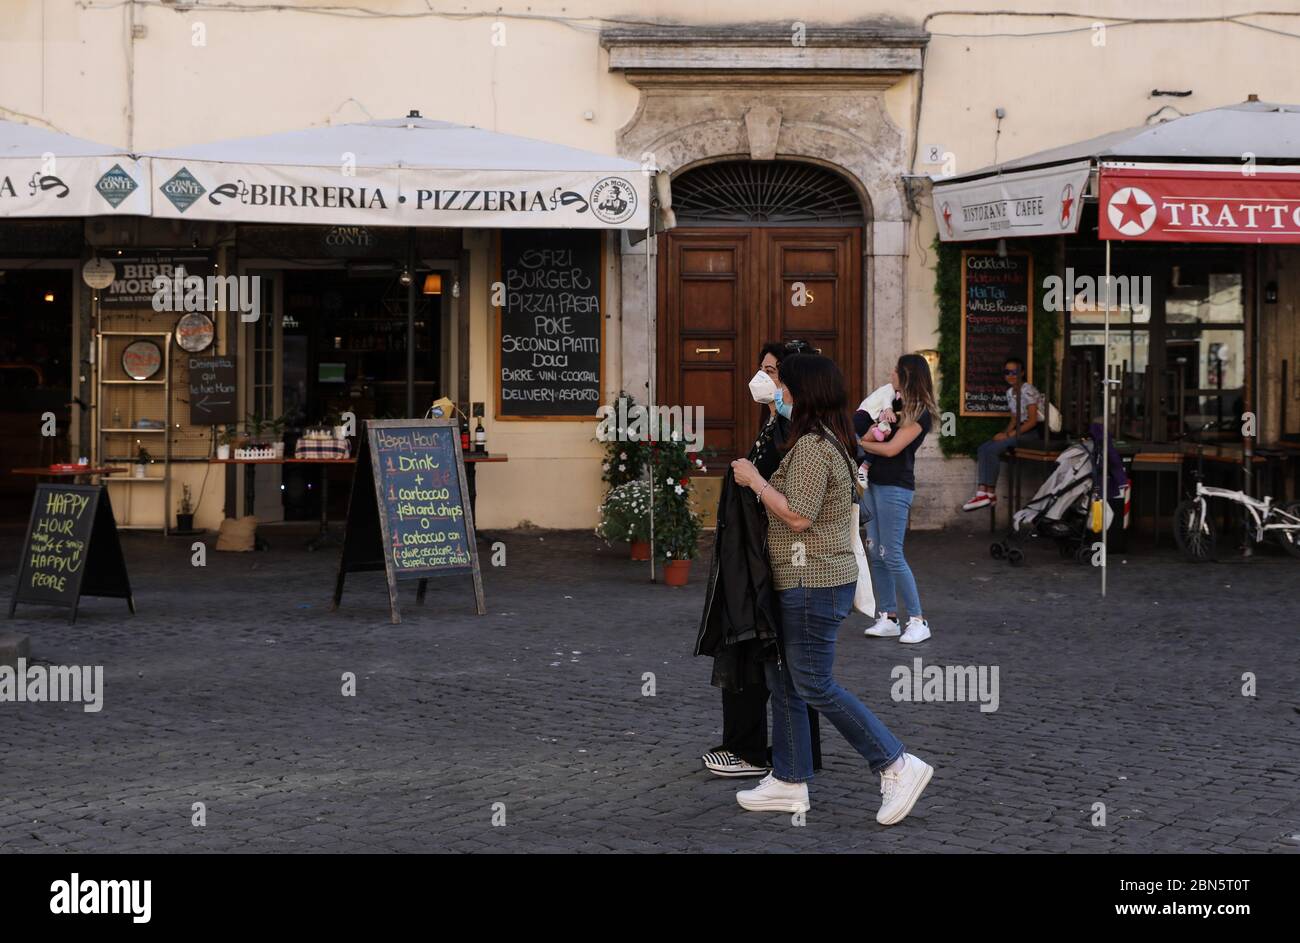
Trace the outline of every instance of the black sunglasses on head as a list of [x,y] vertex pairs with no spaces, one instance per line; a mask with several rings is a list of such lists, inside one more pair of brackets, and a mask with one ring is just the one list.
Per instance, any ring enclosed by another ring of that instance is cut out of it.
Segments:
[[1011,376],[1019,375],[1020,371],[1016,369],[1008,369],[1004,371],[1004,375],[1013,375]]

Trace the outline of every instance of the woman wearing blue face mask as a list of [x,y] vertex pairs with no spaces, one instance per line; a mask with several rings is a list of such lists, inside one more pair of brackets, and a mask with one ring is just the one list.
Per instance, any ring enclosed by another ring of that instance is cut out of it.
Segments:
[[[712,683],[722,689],[723,713],[723,737],[721,745],[702,756],[703,765],[710,773],[725,777],[764,776],[770,769],[767,712],[769,693],[766,683],[764,661],[774,655],[779,617],[767,561],[766,513],[743,488],[736,485],[729,470],[720,495],[706,602],[694,653],[714,657]],[[759,353],[758,371],[749,382],[750,397],[765,407],[766,415],[747,459],[767,475],[776,471],[789,426],[789,407],[778,407],[777,398],[785,399],[779,376],[779,364],[788,355],[808,349],[803,342],[765,344]],[[821,769],[820,736],[816,712],[809,711],[814,767]]]

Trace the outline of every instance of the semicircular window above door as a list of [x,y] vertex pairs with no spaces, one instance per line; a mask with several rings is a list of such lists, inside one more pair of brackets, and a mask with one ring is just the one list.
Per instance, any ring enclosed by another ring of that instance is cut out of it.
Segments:
[[791,161],[729,161],[704,165],[683,172],[672,179],[672,202],[679,226],[814,226],[818,225],[855,226],[866,222],[858,195],[843,177],[816,165]]

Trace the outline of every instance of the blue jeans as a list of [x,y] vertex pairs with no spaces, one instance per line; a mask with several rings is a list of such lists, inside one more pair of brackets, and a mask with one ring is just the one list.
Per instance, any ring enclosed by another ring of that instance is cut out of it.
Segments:
[[1036,443],[1041,446],[1042,440],[1042,429],[1036,429],[1019,435],[996,441],[991,439],[984,442],[977,450],[978,471],[977,476],[977,484],[987,484],[996,490],[1000,469],[1000,455],[1007,450],[1020,445],[1030,446]]
[[850,611],[855,588],[855,583],[831,588],[795,588],[779,592],[784,656],[780,663],[767,662],[767,682],[772,694],[773,771],[777,778],[786,782],[806,782],[814,777],[808,706],[827,718],[868,762],[873,773],[881,771],[903,754],[903,744],[853,695],[839,685],[832,676],[836,638],[839,627]]
[[870,546],[866,548],[878,610],[889,613],[897,613],[899,593],[909,617],[922,617],[922,611],[916,581],[904,555],[904,542],[910,510],[915,492],[911,489],[889,485],[870,484],[861,500],[861,507],[872,517],[867,526]]

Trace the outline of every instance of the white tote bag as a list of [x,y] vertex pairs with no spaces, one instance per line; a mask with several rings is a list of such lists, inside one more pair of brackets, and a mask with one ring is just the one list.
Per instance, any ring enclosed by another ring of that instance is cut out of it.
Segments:
[[858,568],[858,572],[853,607],[856,610],[874,618],[877,614],[875,610],[875,601],[868,560],[861,537],[858,524],[861,508],[856,502],[851,520],[852,543]]

